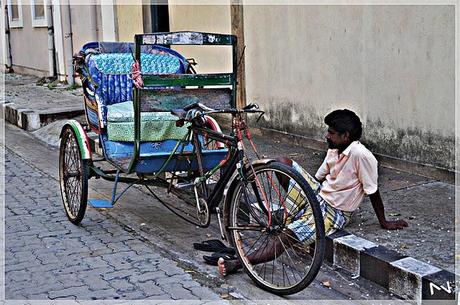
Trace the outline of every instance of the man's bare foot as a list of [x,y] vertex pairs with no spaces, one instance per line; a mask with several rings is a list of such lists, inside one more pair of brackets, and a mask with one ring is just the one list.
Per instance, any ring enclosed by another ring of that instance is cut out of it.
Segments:
[[239,270],[237,269],[241,269],[241,262],[240,264],[239,260],[227,260],[227,261],[223,258],[219,258],[218,263],[218,270],[220,274],[224,277],[229,274],[235,273]]

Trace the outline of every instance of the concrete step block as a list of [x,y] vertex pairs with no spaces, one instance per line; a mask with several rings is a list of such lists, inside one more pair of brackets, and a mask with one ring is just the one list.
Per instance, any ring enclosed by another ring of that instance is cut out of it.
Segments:
[[441,269],[410,257],[407,257],[390,263],[389,282],[389,291],[405,299],[413,300],[421,302],[422,298],[422,278],[442,271]]
[[334,249],[333,240],[340,237],[346,236],[352,234],[348,232],[343,230],[342,230],[335,232],[330,235],[326,236],[325,241],[326,239],[325,251],[325,255],[324,259],[329,263],[333,263],[333,257]]
[[445,270],[426,276],[422,277],[422,300],[455,300],[457,290],[456,286],[455,274]]
[[373,248],[367,249],[360,253],[360,276],[374,282],[387,289],[388,289],[389,285],[389,276],[391,265],[389,265],[393,262],[401,259],[407,257],[393,250],[391,250],[379,245],[379,246]]
[[377,244],[356,236],[352,234],[337,238],[333,240],[334,248],[333,261],[333,265],[344,269],[356,275],[360,275],[360,263],[361,253],[366,249],[377,247]]
[[1,113],[4,117],[6,121],[23,129],[29,131],[33,131],[38,129],[48,124],[57,120],[62,119],[72,118],[76,116],[84,114],[84,109],[80,109],[81,107],[76,108],[74,107],[67,109],[48,110],[48,112],[41,112],[19,106],[11,102],[8,102],[1,105]]

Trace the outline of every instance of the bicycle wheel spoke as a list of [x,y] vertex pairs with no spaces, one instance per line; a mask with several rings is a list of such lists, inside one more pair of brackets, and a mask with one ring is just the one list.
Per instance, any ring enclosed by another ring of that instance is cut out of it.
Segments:
[[[288,257],[290,262],[291,262],[291,265],[289,266],[294,266],[295,264],[290,255],[289,254],[288,250],[279,236],[277,236],[282,245],[284,249],[284,253],[286,253]],[[292,274],[293,272],[294,278],[296,281],[295,273],[292,271],[291,270]],[[292,268],[290,269],[292,270]]]
[[[249,249],[247,250],[246,251],[247,256],[251,255],[252,254],[251,251],[252,249],[256,249],[255,247],[260,240],[260,239],[263,235],[260,235],[259,237]],[[268,238],[268,235],[264,235],[265,238],[262,242],[263,245]]]

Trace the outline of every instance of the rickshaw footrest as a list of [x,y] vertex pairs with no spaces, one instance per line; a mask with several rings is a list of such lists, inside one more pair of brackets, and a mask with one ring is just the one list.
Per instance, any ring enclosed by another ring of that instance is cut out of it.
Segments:
[[89,199],[88,201],[90,205],[94,208],[113,208],[112,202],[108,200],[94,199]]

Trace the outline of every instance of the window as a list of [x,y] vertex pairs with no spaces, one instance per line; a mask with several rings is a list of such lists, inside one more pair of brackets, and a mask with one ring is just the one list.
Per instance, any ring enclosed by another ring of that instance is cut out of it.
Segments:
[[32,26],[35,27],[46,27],[47,25],[47,15],[46,4],[45,0],[30,0],[31,2],[30,8],[31,6]]
[[8,7],[9,27],[12,28],[19,28],[23,27],[22,6],[22,1],[20,0],[8,0]]

